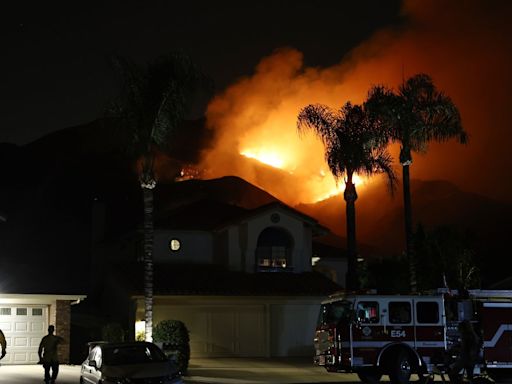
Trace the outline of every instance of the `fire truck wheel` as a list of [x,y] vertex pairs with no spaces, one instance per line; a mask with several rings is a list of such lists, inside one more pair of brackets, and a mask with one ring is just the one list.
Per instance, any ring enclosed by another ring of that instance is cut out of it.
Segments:
[[390,381],[394,384],[409,384],[412,371],[412,366],[409,354],[403,350],[398,352],[394,364],[390,373]]
[[382,375],[379,371],[373,370],[368,369],[368,370],[361,371],[357,373],[358,377],[359,377],[360,381],[366,384],[376,384],[380,383],[380,378],[381,380]]

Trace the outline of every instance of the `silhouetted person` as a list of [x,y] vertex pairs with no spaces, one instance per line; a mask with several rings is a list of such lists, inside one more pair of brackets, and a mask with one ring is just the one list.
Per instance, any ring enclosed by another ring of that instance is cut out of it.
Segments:
[[470,321],[465,320],[459,323],[458,328],[460,335],[460,348],[457,359],[450,366],[449,372],[450,382],[455,383],[460,382],[459,372],[463,369],[465,369],[468,381],[472,384],[474,367],[478,359],[481,345],[481,341],[474,329]]
[[[55,383],[58,375],[59,370],[58,349],[58,344],[64,341],[64,339],[53,334],[55,329],[53,325],[48,326],[48,335],[44,336],[41,341],[39,347],[38,352],[40,360],[40,363],[42,363],[44,368],[44,380],[46,384]],[[51,375],[49,374],[51,369]]]
[[7,346],[5,337],[3,332],[0,329],[0,345],[2,350],[1,352],[0,361],[5,356],[6,352],[6,348]]

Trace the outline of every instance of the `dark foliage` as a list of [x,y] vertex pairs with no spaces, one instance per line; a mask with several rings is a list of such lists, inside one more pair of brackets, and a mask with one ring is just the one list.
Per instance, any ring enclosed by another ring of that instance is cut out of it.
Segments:
[[177,320],[164,320],[156,325],[153,331],[153,340],[156,342],[163,342],[163,349],[167,356],[174,359],[180,371],[184,374],[187,372],[190,356],[189,332],[184,323]]

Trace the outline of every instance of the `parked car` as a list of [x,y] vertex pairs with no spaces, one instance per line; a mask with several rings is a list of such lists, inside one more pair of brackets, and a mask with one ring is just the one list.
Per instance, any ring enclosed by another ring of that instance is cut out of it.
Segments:
[[146,342],[134,342],[112,343],[99,342],[97,343],[90,343],[91,348],[87,359],[82,363],[80,379],[80,384],[139,384],[183,384],[180,373],[174,362],[168,359],[159,347],[152,343]]

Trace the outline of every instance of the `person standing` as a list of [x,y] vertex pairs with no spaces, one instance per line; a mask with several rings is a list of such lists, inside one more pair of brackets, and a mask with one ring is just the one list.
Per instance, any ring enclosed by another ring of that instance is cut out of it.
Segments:
[[5,337],[4,333],[0,330],[0,339],[1,353],[0,360],[3,359],[6,354],[6,348],[7,346]]
[[458,324],[458,328],[460,335],[460,343],[458,357],[453,364],[450,365],[448,374],[451,383],[456,383],[461,382],[460,379],[459,373],[463,368],[466,372],[467,378],[469,383],[473,383],[473,375],[474,367],[479,357],[480,349],[482,345],[480,337],[478,336],[473,327],[471,322],[467,320],[464,320]]
[[44,380],[46,384],[54,384],[58,376],[59,368],[58,349],[58,345],[64,341],[62,337],[54,335],[55,328],[52,324],[48,328],[48,335],[44,336],[41,341],[39,346],[38,353],[40,361],[43,365],[44,369]]

